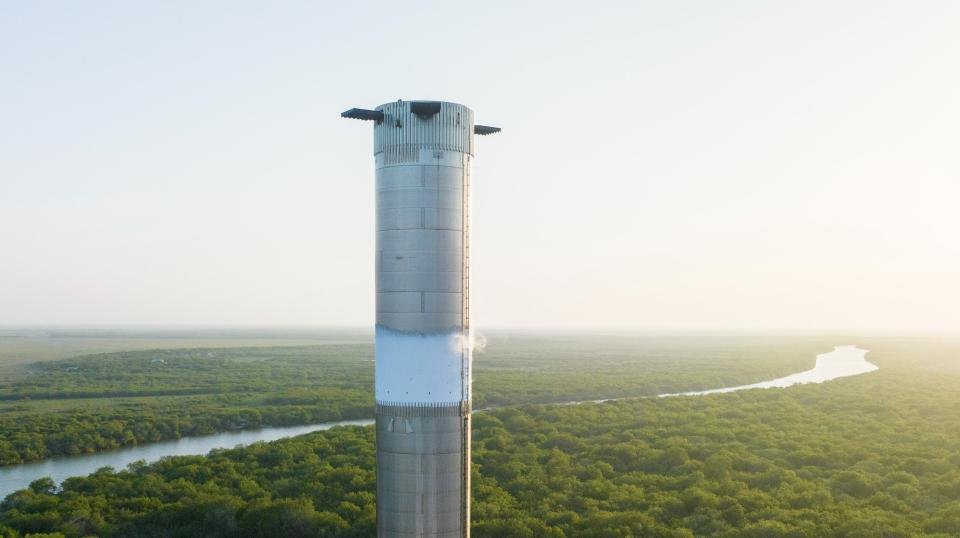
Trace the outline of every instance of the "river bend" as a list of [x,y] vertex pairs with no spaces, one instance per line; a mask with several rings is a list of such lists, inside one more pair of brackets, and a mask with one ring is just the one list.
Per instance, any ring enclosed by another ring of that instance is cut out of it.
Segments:
[[[54,457],[43,461],[0,467],[0,499],[17,490],[25,488],[34,480],[48,476],[58,483],[68,477],[88,475],[105,466],[122,469],[131,463],[141,460],[151,463],[167,456],[198,455],[206,454],[212,450],[242,446],[262,441],[266,442],[316,431],[326,430],[340,425],[368,425],[373,423],[373,419],[361,419],[288,427],[271,427],[254,430],[220,433],[207,436],[196,436],[83,455]],[[691,396],[730,392],[758,388],[782,388],[798,384],[819,383],[839,378],[857,375],[877,370],[877,366],[869,362],[865,358],[867,351],[852,345],[836,346],[834,351],[818,355],[813,369],[779,378],[752,384],[698,391],[662,394],[658,397]],[[611,400],[591,400],[596,403]],[[567,402],[573,404],[588,402]]]

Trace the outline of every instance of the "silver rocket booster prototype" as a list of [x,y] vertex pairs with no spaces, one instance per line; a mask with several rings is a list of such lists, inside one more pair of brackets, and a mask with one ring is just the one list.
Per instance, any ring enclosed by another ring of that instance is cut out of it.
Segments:
[[400,101],[369,109],[350,109],[342,117],[373,121],[376,176],[376,290],[375,375],[377,462],[377,537],[469,537],[470,509],[471,374],[470,277],[470,200],[471,164],[475,151],[475,136],[496,133],[500,129],[475,124],[472,110],[459,104],[431,101]]

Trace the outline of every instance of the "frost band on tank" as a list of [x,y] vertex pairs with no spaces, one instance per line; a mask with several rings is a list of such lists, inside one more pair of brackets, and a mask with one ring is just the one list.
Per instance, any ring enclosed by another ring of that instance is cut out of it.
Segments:
[[468,359],[471,352],[465,339],[460,332],[413,334],[395,331],[380,326],[376,327],[376,402],[383,405],[420,404],[457,404],[463,401],[469,401],[469,383],[464,383],[464,378],[469,379],[469,366]]

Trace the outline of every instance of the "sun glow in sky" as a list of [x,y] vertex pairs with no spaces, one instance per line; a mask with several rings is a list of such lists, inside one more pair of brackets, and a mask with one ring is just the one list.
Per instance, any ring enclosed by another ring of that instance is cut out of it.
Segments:
[[504,132],[481,140],[474,169],[473,310],[477,327],[573,327],[960,330],[960,4],[953,2],[484,2],[464,3],[228,2],[13,2],[0,3],[0,324],[370,325],[373,321],[373,167],[371,125],[339,118],[340,111],[404,98],[453,100],[474,108],[478,123],[501,126]]

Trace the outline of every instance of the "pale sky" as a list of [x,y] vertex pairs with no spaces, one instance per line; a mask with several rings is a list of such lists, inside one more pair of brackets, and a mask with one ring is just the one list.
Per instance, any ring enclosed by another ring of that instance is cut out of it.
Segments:
[[713,329],[960,329],[960,3],[951,1],[830,1],[791,2],[277,2],[71,2],[0,1],[0,324],[361,325],[373,324],[374,195],[371,126],[338,117],[347,107],[371,107],[400,98],[453,100],[474,108],[478,123],[501,126],[503,133],[480,140],[473,181],[474,320],[477,327],[589,327]]

